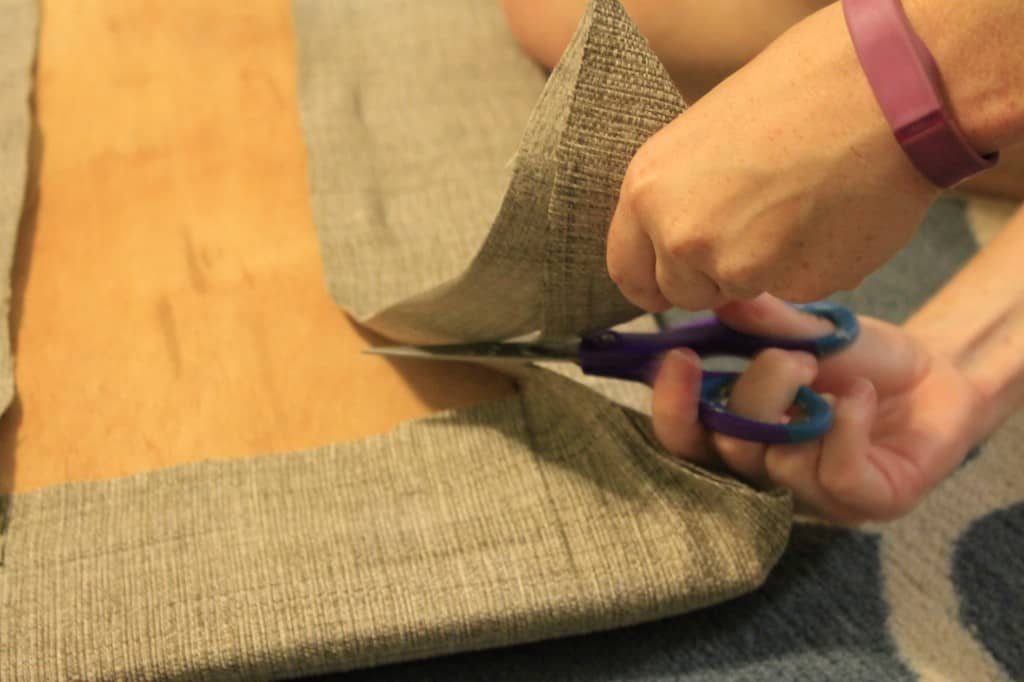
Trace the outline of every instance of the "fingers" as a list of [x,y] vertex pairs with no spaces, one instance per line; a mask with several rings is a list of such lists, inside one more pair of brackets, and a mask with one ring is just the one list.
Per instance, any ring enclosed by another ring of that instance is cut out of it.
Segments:
[[713,280],[700,271],[682,268],[674,269],[666,265],[666,259],[658,257],[655,271],[657,284],[664,297],[673,304],[684,310],[693,311],[709,309],[724,303],[725,298]]
[[800,511],[845,524],[856,524],[862,521],[862,517],[853,513],[845,507],[835,502],[818,481],[817,474],[821,457],[821,440],[802,443],[779,445],[769,448],[765,461],[769,477],[776,484],[790,490]]
[[635,216],[626,202],[618,202],[608,235],[606,256],[609,275],[617,285],[624,296],[633,304],[649,312],[660,312],[669,308],[671,304],[662,293],[656,278],[656,258],[654,248],[647,234],[640,229]]
[[835,330],[834,325],[827,320],[799,310],[769,294],[763,294],[751,300],[731,302],[716,309],[715,314],[726,325],[738,331],[771,338],[801,338],[822,336]]
[[641,229],[635,214],[626,202],[619,202],[608,234],[606,258],[609,275],[626,298],[635,305],[650,312],[660,312],[674,305],[685,310],[704,310],[720,305],[726,301],[713,280],[701,271],[681,266],[670,266],[670,259],[659,253],[647,233]]
[[833,408],[834,420],[832,428],[823,440],[771,447],[765,457],[766,474],[776,483],[791,490],[798,501],[821,516],[844,523],[857,523],[866,519],[883,518],[892,505],[892,487],[884,474],[875,464],[871,455],[871,433],[877,410],[877,396],[871,383],[861,379],[853,384],[848,391],[836,399]]
[[[759,354],[737,380],[730,395],[728,406],[730,411],[745,418],[768,422],[781,422],[792,404],[799,387],[812,383],[817,369],[817,361],[811,354],[770,349]],[[712,439],[716,449],[722,458],[736,473],[753,482],[761,482],[767,480],[765,465],[766,445],[715,433]]]
[[[767,446],[718,434],[709,435],[697,420],[701,377],[700,359],[689,349],[677,349],[666,355],[653,385],[653,419],[656,436],[668,451],[686,459],[707,466],[724,462],[735,474],[757,485],[775,484],[790,489],[800,505],[837,522],[855,524],[867,519],[888,519],[906,512],[909,507],[895,480],[901,476],[894,463],[872,446],[872,434],[878,411],[877,389],[864,378],[853,379],[845,391],[829,401],[833,403],[833,425],[823,439],[804,443]],[[783,420],[800,386],[813,383],[818,363],[811,355],[771,349],[760,354],[734,384],[728,408],[740,416],[774,423]]]
[[865,379],[859,378],[851,386],[834,410],[834,429],[825,437],[817,479],[835,502],[864,517],[878,519],[890,516],[896,509],[896,492],[889,477],[872,455],[871,435],[877,412],[877,396],[874,386]]
[[698,463],[706,464],[714,461],[704,430],[698,421],[698,404],[702,372],[698,356],[690,349],[676,349],[665,355],[653,385],[652,404],[652,417],[655,434],[664,447],[673,454]]
[[[685,310],[706,310],[721,304],[727,300],[713,279],[694,265],[693,259],[676,253],[677,249],[667,245],[659,227],[664,227],[667,208],[676,198],[663,196],[656,185],[661,172],[643,160],[648,157],[641,152],[634,159],[626,173],[607,237],[606,259],[609,275],[626,298],[636,305],[650,312],[660,312],[674,305]],[[680,226],[674,225],[674,232],[678,232]]]
[[[907,395],[929,371],[929,357],[911,336],[896,326],[868,318],[861,319],[861,337],[848,350],[819,362],[809,355],[773,350],[762,353],[750,364],[733,388],[728,408],[741,416],[767,422],[782,421],[800,385],[813,385],[817,391],[834,394],[833,425],[824,438],[808,443],[766,446],[716,434],[708,437],[697,423],[695,412],[700,378],[696,357],[685,356],[685,366],[669,365],[676,378],[675,395],[664,383],[658,388],[656,431],[670,449],[702,462],[714,462],[717,455],[733,472],[757,485],[772,483],[790,489],[799,503],[828,518],[844,523],[894,518],[907,512],[922,492],[920,464],[874,443],[872,434],[901,413],[888,407],[879,423],[879,394],[891,405],[892,396]],[[732,302],[715,311],[727,325],[744,332],[777,337],[819,336],[832,330],[832,323],[795,309],[767,294],[750,301]]]
[[819,380],[822,390],[837,393],[844,393],[852,386],[852,382],[857,376],[867,379],[881,395],[889,395],[905,391],[922,377],[928,368],[928,355],[922,349],[918,341],[901,328],[882,321],[869,318],[860,318],[861,334],[855,343],[847,350],[823,361]]
[[[821,360],[816,387],[822,391],[836,394],[845,393],[857,377],[866,378],[884,396],[904,389],[919,378],[927,367],[927,357],[914,338],[898,327],[872,318],[860,318],[861,333],[856,342],[843,352]],[[764,336],[780,338],[797,338],[821,336],[829,333],[835,329],[829,321],[801,311],[770,295],[764,294],[752,300],[729,303],[717,309],[716,314],[725,324],[739,331]]]

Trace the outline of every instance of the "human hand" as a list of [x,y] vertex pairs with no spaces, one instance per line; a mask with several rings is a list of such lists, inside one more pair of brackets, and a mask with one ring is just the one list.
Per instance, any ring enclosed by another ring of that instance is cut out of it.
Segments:
[[627,298],[646,310],[663,310],[671,304],[690,310],[705,309],[768,292],[794,302],[812,301],[854,286],[893,255],[908,240],[937,191],[911,164],[893,137],[859,65],[837,3],[797,25],[643,145],[628,167],[608,236],[607,257],[609,273]]
[[[842,523],[889,519],[903,515],[961,462],[979,437],[985,404],[977,388],[951,361],[929,349],[929,342],[904,329],[872,318],[861,318],[861,335],[848,350],[820,361],[806,353],[769,350],[758,355],[733,386],[728,408],[746,418],[768,421],[781,421],[801,384],[833,397],[834,425],[822,439],[803,443],[767,446],[705,431],[696,418],[701,374],[698,356],[686,349],[667,354],[656,376],[653,394],[653,421],[656,435],[669,452],[702,465],[723,466],[757,486],[776,485],[791,489],[800,507]],[[778,337],[818,336],[828,332],[831,323],[797,310],[766,294],[754,300],[729,304],[716,311],[722,321],[742,332]]]

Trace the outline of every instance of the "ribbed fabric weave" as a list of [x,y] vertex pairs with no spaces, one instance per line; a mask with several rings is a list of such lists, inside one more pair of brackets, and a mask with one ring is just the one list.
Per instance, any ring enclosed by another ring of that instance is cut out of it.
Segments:
[[[786,544],[791,516],[788,495],[760,492],[667,458],[656,445],[645,417],[568,378],[537,368],[520,374],[520,396],[408,424],[380,437],[295,454],[189,465],[113,481],[69,484],[11,497],[0,585],[0,679],[265,679],[289,677],[605,629],[679,613],[728,599],[759,586]],[[313,198],[329,284],[337,300],[378,329],[413,337],[504,335],[541,328],[552,332],[627,319],[636,313],[613,290],[598,256],[620,178],[632,149],[682,107],[665,74],[616,1],[594,2],[563,65],[552,78],[527,126],[510,184],[504,170],[542,80],[511,43],[494,4],[452,0],[424,3],[302,2],[296,5],[304,120],[310,150]],[[605,92],[594,84],[608,80],[637,91]]]

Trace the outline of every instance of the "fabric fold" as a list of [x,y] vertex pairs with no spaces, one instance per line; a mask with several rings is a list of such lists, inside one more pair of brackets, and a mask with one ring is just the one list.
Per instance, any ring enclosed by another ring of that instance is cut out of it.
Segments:
[[[527,123],[498,214],[484,212],[487,202],[454,201],[452,183],[480,184],[479,168],[495,167],[501,156],[481,157],[495,147],[509,148],[524,112],[517,106],[502,106],[510,90],[527,92],[538,85],[539,76],[509,42],[506,29],[484,21],[479,36],[443,46],[414,44],[424,53],[407,57],[382,80],[380,68],[358,69],[372,58],[385,65],[395,61],[373,37],[380,30],[400,32],[408,19],[382,10],[364,25],[352,4],[298,0],[295,10],[300,43],[302,114],[309,150],[314,208],[331,292],[337,302],[364,324],[388,336],[413,341],[512,337],[535,331],[560,336],[623,322],[641,313],[626,301],[607,275],[604,260],[605,238],[626,166],[640,144],[686,108],[667,73],[617,2],[598,2],[586,13],[568,49],[548,80]],[[395,85],[410,58],[418,72],[444,72],[444,83],[430,89]],[[445,2],[435,5],[420,30],[454,22],[469,9],[462,3]],[[498,83],[479,78],[479,63],[500,51],[512,53],[498,61],[517,65]],[[337,159],[367,152],[368,140],[389,140],[361,162],[362,178],[350,178]],[[358,26],[359,39],[333,42],[327,37],[337,25]],[[362,105],[351,126],[342,125],[348,104],[356,95]],[[451,124],[469,115],[482,122],[476,129]],[[424,173],[421,159],[436,160],[439,170]],[[375,257],[351,259],[353,244]],[[381,96],[380,90],[394,86],[399,102]],[[472,98],[457,83],[476,80]],[[391,155],[392,143],[404,150]]]
[[[270,679],[308,675],[611,628],[697,609],[750,591],[760,585],[786,545],[792,515],[788,494],[759,491],[668,458],[656,445],[647,419],[574,380],[538,367],[520,373],[518,396],[410,423],[377,438],[250,460],[209,461],[111,481],[68,484],[11,497],[0,585],[0,679]],[[630,152],[683,106],[663,70],[616,0],[594,0],[564,60],[536,103],[544,79],[512,43],[495,4],[460,0],[374,3],[296,0],[302,121],[309,151],[313,199],[329,289],[341,305],[375,329],[408,339],[494,337],[536,330],[555,334],[635,317],[604,275],[601,241]],[[609,390],[635,401],[643,390],[617,381]],[[627,86],[650,91],[632,98]]]
[[631,415],[569,380],[537,369],[524,377],[522,395],[413,423],[376,438],[285,456],[201,463],[108,482],[69,484],[14,497],[6,565],[0,571],[0,677],[7,679],[271,679],[338,670],[609,628],[686,611],[726,599],[762,581],[784,544],[789,512],[788,497],[762,494],[663,457]]

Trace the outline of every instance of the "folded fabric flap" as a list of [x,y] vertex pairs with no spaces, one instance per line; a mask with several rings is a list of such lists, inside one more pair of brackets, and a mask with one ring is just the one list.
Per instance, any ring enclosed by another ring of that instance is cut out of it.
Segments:
[[5,172],[0,184],[0,412],[6,409],[14,396],[13,367],[10,345],[9,310],[11,292],[10,273],[16,244],[18,225],[24,202],[29,161],[30,121],[30,99],[33,63],[35,55],[37,20],[37,4],[31,0],[0,0],[0,166]]
[[[548,334],[568,334],[629,319],[641,313],[623,298],[605,272],[604,244],[622,177],[631,156],[648,137],[685,108],[668,75],[617,1],[600,0],[590,5],[560,63],[549,78],[527,122],[499,211],[483,216],[476,186],[509,156],[486,156],[506,147],[512,131],[522,130],[517,107],[498,113],[497,101],[509,101],[507,78],[522,79],[517,91],[530,90],[538,76],[536,70],[511,70],[500,89],[469,55],[497,52],[483,41],[508,41],[504,27],[475,31],[481,38],[460,36],[442,46],[410,40],[425,53],[412,58],[408,41],[383,40],[377,14],[299,0],[297,7],[301,50],[315,50],[316,61],[304,59],[301,82],[315,212],[331,291],[338,303],[366,325],[393,338],[411,341],[508,338],[541,329]],[[440,23],[469,8],[459,3],[439,2],[425,12]],[[331,43],[322,35],[331,20],[346,24],[354,38]],[[443,61],[445,74],[433,88],[421,86]],[[473,117],[487,123],[486,129],[473,129],[460,123]],[[347,156],[357,173],[345,173],[338,156]],[[390,16],[384,23],[389,31],[401,31]],[[378,62],[395,65],[385,77]]]
[[[308,153],[313,207],[329,288],[334,299],[362,323],[398,339],[424,341],[473,336],[501,337],[512,330],[538,327],[542,243],[533,252],[519,247],[529,239],[489,232],[509,184],[509,167],[544,81],[544,74],[515,45],[498,9],[487,3],[444,0],[416,5],[297,0],[294,5],[299,63],[300,109]],[[493,244],[471,265],[487,238]],[[530,201],[535,195],[530,189],[521,196]]]
[[0,679],[34,679],[37,662],[59,651],[61,678],[152,679],[202,673],[203,679],[258,679],[315,673],[608,628],[698,608],[758,586],[787,541],[790,503],[785,495],[759,492],[663,458],[624,411],[571,380],[537,369],[524,376],[521,396],[423,420],[369,440],[252,461],[205,462],[113,481],[71,484],[13,497],[7,563],[0,572]]
[[668,73],[619,2],[602,0],[591,4],[589,25],[582,45],[584,66],[572,84],[567,121],[556,152],[557,168],[548,209],[549,224],[545,272],[544,333],[557,336],[608,327],[634,317],[641,312],[623,297],[607,273],[605,253],[607,234],[627,166],[642,143],[685,110],[685,104]]

